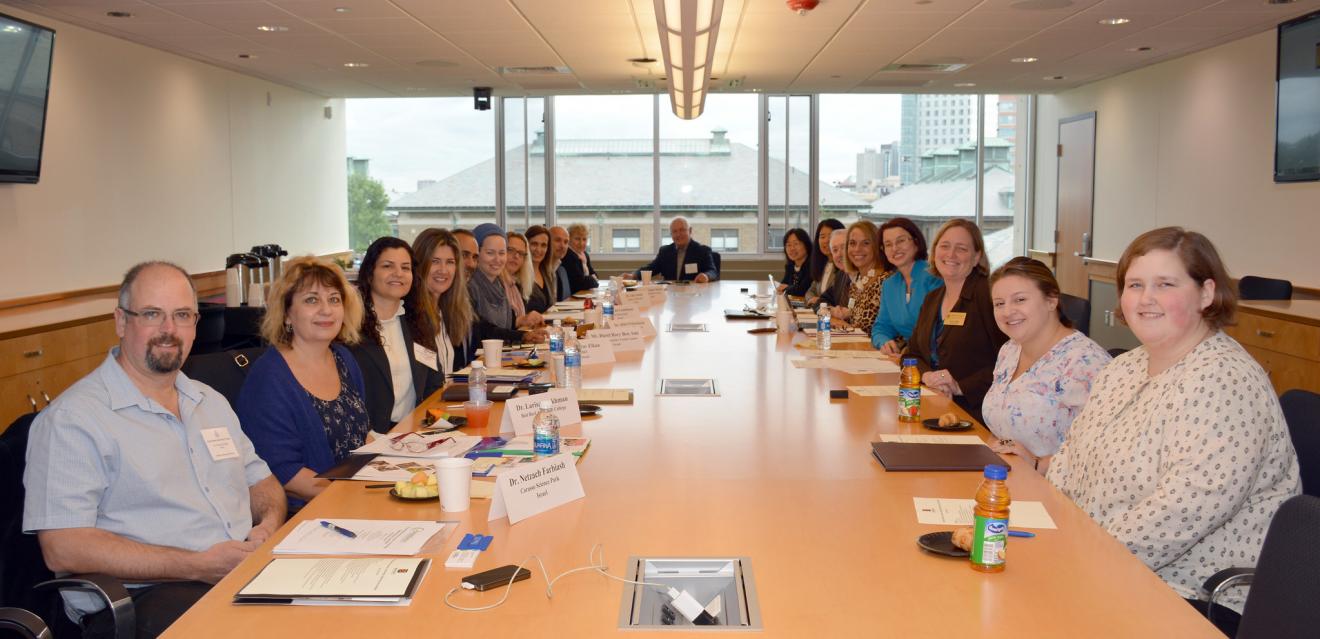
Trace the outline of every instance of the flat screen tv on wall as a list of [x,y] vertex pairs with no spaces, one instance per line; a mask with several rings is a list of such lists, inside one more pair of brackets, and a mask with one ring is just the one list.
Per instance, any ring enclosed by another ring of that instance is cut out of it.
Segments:
[[1320,180],[1320,11],[1278,25],[1276,109],[1276,141],[1274,178],[1276,182],[1309,181]]
[[5,15],[0,13],[0,182],[38,183],[40,174],[54,36],[53,30]]

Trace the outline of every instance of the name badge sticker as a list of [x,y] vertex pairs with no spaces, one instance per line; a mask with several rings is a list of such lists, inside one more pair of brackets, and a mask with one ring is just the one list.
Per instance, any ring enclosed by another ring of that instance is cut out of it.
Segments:
[[238,459],[240,456],[228,428],[221,427],[206,429],[202,429],[201,433],[213,461],[220,461],[230,459]]
[[963,326],[966,319],[966,312],[950,312],[943,321],[946,326]]
[[419,363],[434,371],[439,371],[438,364],[438,356],[437,352],[414,342],[414,357]]
[[698,265],[695,263],[684,263],[684,274],[698,274]]

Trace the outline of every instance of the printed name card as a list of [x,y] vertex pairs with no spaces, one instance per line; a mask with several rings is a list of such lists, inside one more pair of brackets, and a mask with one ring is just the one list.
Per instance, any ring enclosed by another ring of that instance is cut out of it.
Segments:
[[642,326],[625,326],[623,327],[613,327],[606,329],[594,329],[588,333],[588,338],[608,340],[616,353],[622,351],[636,351],[645,350],[645,335]]
[[574,388],[562,388],[535,395],[512,398],[505,402],[500,428],[501,433],[513,431],[518,437],[533,434],[532,421],[539,409],[539,404],[544,401],[551,402],[554,413],[559,418],[561,426],[581,423],[579,404]]
[[649,317],[640,317],[638,318],[625,320],[616,318],[616,320],[610,324],[610,328],[617,328],[640,327],[644,338],[652,338],[656,336],[656,329],[653,323]]
[[666,287],[658,285],[650,285],[642,288],[646,293],[649,301],[651,305],[663,303],[666,298]]
[[604,339],[587,338],[578,342],[582,365],[603,364],[608,364],[616,361],[611,341]]
[[488,522],[507,516],[511,525],[522,520],[584,497],[584,493],[576,467],[574,455],[565,453],[532,463],[519,464],[496,477],[496,486],[489,512]]
[[642,317],[642,306],[619,306],[614,309],[614,317],[615,321],[625,321],[638,319]]
[[625,306],[644,307],[649,305],[649,297],[645,291],[637,290],[631,291],[623,291],[620,295],[620,305]]

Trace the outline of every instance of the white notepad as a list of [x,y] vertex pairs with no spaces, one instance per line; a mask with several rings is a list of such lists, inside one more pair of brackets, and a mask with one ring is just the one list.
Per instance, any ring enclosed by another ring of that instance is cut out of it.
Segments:
[[[457,526],[456,522],[397,520],[378,520],[334,518],[330,519],[314,519],[301,522],[272,550],[274,554],[381,555],[409,556],[418,554],[427,542],[440,532],[451,533]],[[357,538],[351,538],[323,526],[321,521],[326,521],[356,534]]]
[[[924,524],[966,526],[972,525],[974,520],[973,511],[975,504],[975,499],[954,499],[913,497],[918,523]],[[1057,527],[1040,501],[1013,501],[1010,506],[1010,526],[1016,528],[1056,529]]]

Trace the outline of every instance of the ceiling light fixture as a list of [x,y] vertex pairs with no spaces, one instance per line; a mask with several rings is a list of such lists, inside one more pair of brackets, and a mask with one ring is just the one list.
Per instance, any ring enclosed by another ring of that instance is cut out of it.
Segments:
[[1266,0],[1265,5],[1284,5],[1293,4],[1297,0]]
[[665,69],[668,76],[672,110],[677,117],[684,120],[691,120],[700,116],[704,109],[704,99],[713,61],[715,46],[724,0],[653,0]]
[[349,13],[351,12],[351,8],[347,7],[335,7],[334,12],[342,14]]
[[124,11],[117,11],[110,11],[106,12],[106,16],[114,18],[130,18],[134,16],[134,14],[130,12]]
[[1065,76],[1060,75],[1057,75],[1053,76],[1046,76],[1042,79],[1047,80],[1061,80],[1065,79]]
[[289,31],[289,28],[285,26],[275,25],[261,25],[255,28],[263,32],[285,32]]
[[355,62],[347,62],[342,65],[347,68],[365,68],[370,66],[369,63]]
[[1102,25],[1111,26],[1115,26],[1129,23],[1131,20],[1127,18],[1119,17],[1114,18],[1108,18],[1099,20],[1098,23]]
[[1015,58],[1011,58],[1011,62],[1016,63],[1033,63],[1038,61],[1038,58],[1034,57],[1019,57]]
[[1140,46],[1136,47],[1128,48],[1127,51],[1132,52],[1147,52],[1153,50],[1153,47],[1147,46]]
[[975,87],[977,84],[970,82],[963,82],[959,83],[955,83],[954,87],[962,88],[966,88]]
[[238,58],[247,60],[248,59],[255,59],[259,56],[252,54],[243,53],[237,55]]

